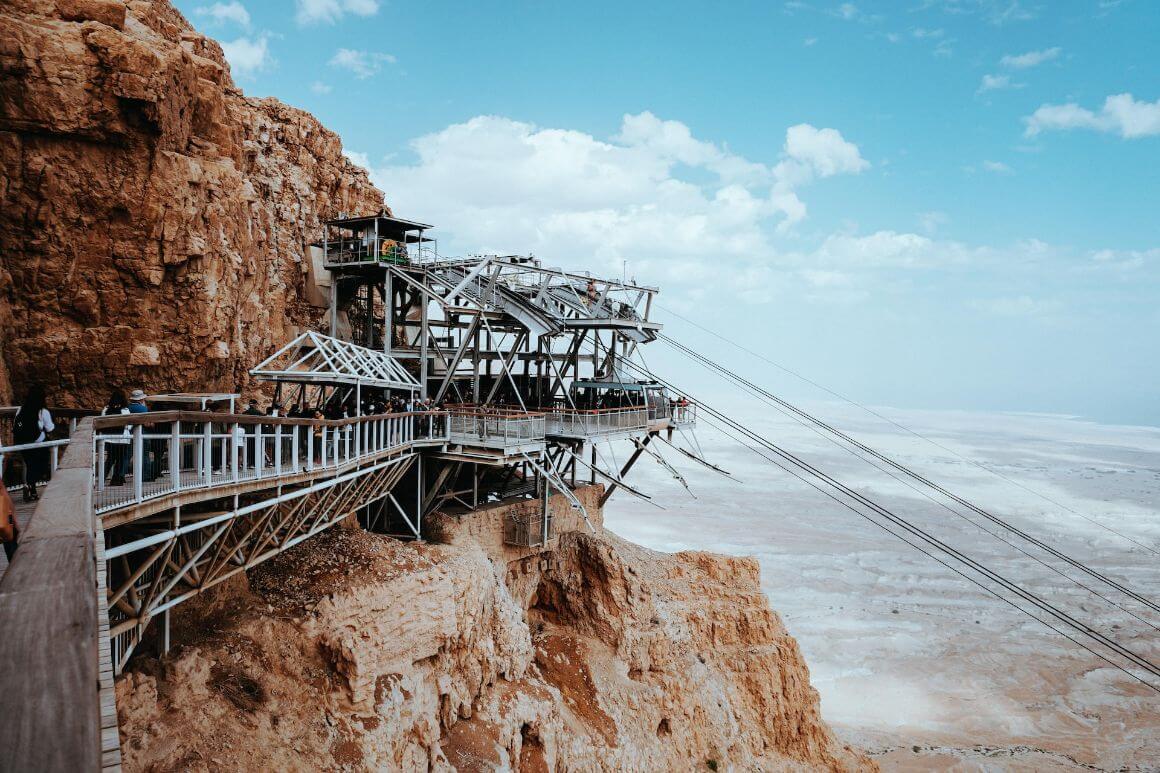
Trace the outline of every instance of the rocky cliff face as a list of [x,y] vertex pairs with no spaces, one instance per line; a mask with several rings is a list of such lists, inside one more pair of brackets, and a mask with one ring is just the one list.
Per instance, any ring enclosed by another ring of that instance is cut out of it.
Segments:
[[[160,662],[143,659],[117,685],[126,770],[269,769],[592,771],[874,769],[871,761],[838,743],[819,717],[818,700],[799,650],[759,590],[757,561],[699,553],[659,554],[632,545],[601,529],[565,532],[547,551],[499,549],[464,523],[442,524],[446,544],[405,544],[359,531],[335,530],[309,541],[252,573],[249,588],[194,612],[177,629],[185,644]],[[502,524],[507,505],[461,517]]]
[[246,370],[320,314],[303,301],[308,268],[307,239],[320,237],[319,220],[342,212],[377,211],[384,197],[341,153],[341,140],[308,114],[271,99],[249,99],[233,84],[219,44],[199,34],[167,2],[106,0],[7,0],[0,4],[0,290],[0,404],[33,380],[45,384],[53,404],[102,405],[110,386],[156,390],[235,388],[246,384]]

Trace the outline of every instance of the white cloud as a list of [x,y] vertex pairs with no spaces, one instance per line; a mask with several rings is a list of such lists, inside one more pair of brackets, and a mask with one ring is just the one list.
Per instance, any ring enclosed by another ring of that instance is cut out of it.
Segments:
[[311,85],[310,90],[316,94],[328,94],[332,92],[333,88],[327,83],[320,81],[314,81]]
[[949,253],[945,259],[939,252],[946,248],[927,237],[912,233],[901,233],[890,230],[883,230],[867,235],[837,234],[828,236],[817,249],[808,255],[808,261],[815,265],[844,267],[850,269],[915,268],[936,265],[950,258]]
[[412,141],[416,163],[372,168],[372,179],[386,191],[396,211],[427,219],[453,234],[456,248],[489,251],[529,251],[557,260],[604,263],[619,272],[621,259],[632,259],[635,269],[686,282],[697,276],[712,277],[717,268],[707,257],[736,262],[772,254],[773,228],[804,219],[807,210],[798,193],[814,179],[859,172],[869,166],[857,149],[836,131],[800,124],[787,130],[781,160],[772,165],[737,156],[718,144],[698,139],[685,124],[646,113],[625,116],[619,133],[606,141],[578,131],[540,127],[498,116],[479,116]]
[[251,21],[250,14],[242,3],[235,0],[229,2],[216,2],[209,6],[203,6],[195,9],[196,15],[208,17],[215,23],[222,23],[231,22],[249,28]]
[[[790,162],[805,168],[821,177],[827,177],[842,173],[856,174],[869,168],[869,163],[861,157],[858,146],[845,140],[837,130],[830,128],[818,129],[809,124],[799,124],[788,128],[786,135],[785,152]],[[797,171],[787,169],[787,162],[783,162],[777,166],[784,174],[797,175]]]
[[1137,101],[1129,92],[1107,97],[1099,112],[1093,112],[1074,103],[1059,105],[1044,104],[1025,120],[1025,136],[1033,136],[1048,130],[1086,129],[1119,134],[1122,138],[1131,139],[1156,135],[1160,135],[1160,99],[1155,102]]
[[972,300],[969,305],[977,310],[998,316],[1012,317],[1027,316],[1040,316],[1054,312],[1061,308],[1061,303],[1054,300],[1035,299],[1028,295]]
[[1010,174],[1014,171],[1008,165],[1002,162],[987,160],[983,160],[982,165],[983,169],[987,171],[1002,174]]
[[936,39],[941,38],[945,34],[943,29],[930,29],[919,27],[914,29],[910,32],[914,38],[921,39]]
[[330,60],[329,65],[340,69],[344,69],[354,74],[358,79],[366,79],[378,73],[384,63],[395,63],[396,59],[392,54],[369,52],[344,48],[340,48]]
[[1047,49],[1032,51],[1017,55],[1004,55],[999,62],[1002,66],[1014,69],[1028,69],[1058,58],[1062,51],[1058,46]]
[[918,216],[918,220],[922,229],[929,234],[933,234],[943,225],[949,222],[949,216],[944,212],[935,210],[921,213]]
[[807,47],[811,47],[817,43],[818,39],[817,37],[808,37],[803,40],[803,46]]
[[1160,264],[1160,247],[1147,250],[1120,250],[1104,249],[1092,252],[1090,258],[1093,266],[1101,270],[1134,271],[1148,264]]
[[343,153],[344,156],[353,163],[364,168],[369,169],[371,165],[368,154],[362,152],[345,150],[344,148]]
[[1004,74],[1000,75],[984,74],[976,93],[980,94],[991,91],[1022,88],[1025,84],[1012,82],[1011,77]]
[[243,36],[231,41],[221,43],[224,55],[229,63],[232,72],[243,77],[249,77],[272,66],[274,61],[269,49],[268,37],[265,33],[256,37]]
[[844,3],[835,9],[835,14],[841,18],[847,20],[853,20],[859,17],[859,11],[855,5],[851,3]]
[[295,17],[298,24],[304,26],[320,23],[333,24],[340,20],[348,14],[365,17],[373,16],[379,11],[379,0],[296,0],[297,11]]

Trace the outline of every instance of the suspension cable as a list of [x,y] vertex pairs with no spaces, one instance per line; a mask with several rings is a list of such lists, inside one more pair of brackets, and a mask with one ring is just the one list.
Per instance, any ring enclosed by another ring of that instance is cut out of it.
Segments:
[[810,431],[916,493],[1006,545],[1138,621],[1159,632],[1160,627],[1109,597],[1030,552],[961,512],[944,501],[937,499],[928,492],[878,463],[872,458],[868,458],[798,415],[786,409],[777,401],[768,398],[759,391],[749,388],[744,380],[725,375],[716,364],[704,358],[693,358],[706,369],[721,375],[739,386],[750,394]]
[[[879,516],[973,571],[1026,601],[1070,628],[1115,653],[1137,667],[1154,676],[1160,676],[1160,667],[1132,650],[1107,637],[1102,633],[967,555],[949,544],[894,513],[772,442],[748,429],[738,422],[630,360],[625,363],[676,393],[686,396],[712,416],[829,488]],[[1159,692],[1160,687],[1140,678],[1121,666],[1117,667]]]
[[767,357],[660,304],[654,303],[661,310],[738,349],[776,368],[781,371],[877,418],[970,464],[1101,528],[1155,555],[1160,555],[1160,551],[1056,500],[1049,496],[928,437],[875,410],[821,384]]
[[1048,622],[936,555],[846,502],[825,490],[804,476],[787,467],[755,446],[750,445],[742,438],[710,420],[705,420],[712,426],[770,463],[786,472],[801,482],[857,515],[875,525],[1004,603],[1010,606],[1073,643],[1136,681],[1155,691],[1160,692],[1159,687],[1133,673],[1123,666],[1063,630]]
[[1118,581],[1061,552],[1057,549],[1001,518],[957,495],[913,470],[899,463],[763,388],[716,363],[668,336],[661,334],[661,339],[678,351],[733,380],[763,397],[881,461],[907,476],[932,489],[1070,565],[1156,611],[1160,613],[1160,605],[1125,586]]

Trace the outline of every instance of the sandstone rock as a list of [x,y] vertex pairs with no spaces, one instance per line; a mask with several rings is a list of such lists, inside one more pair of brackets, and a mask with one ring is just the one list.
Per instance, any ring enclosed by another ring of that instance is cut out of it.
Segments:
[[[296,769],[598,771],[718,770],[874,770],[874,762],[838,742],[820,718],[818,699],[800,652],[760,590],[757,561],[701,553],[657,554],[603,531],[566,531],[548,551],[508,550],[492,542],[479,522],[488,516],[498,525],[514,505],[500,505],[466,515],[462,532],[444,522],[451,544],[405,544],[357,530],[331,530],[272,560],[251,574],[252,593],[229,589],[211,610],[178,607],[174,640],[186,643],[159,664],[145,659],[119,679],[118,705],[126,770],[177,770],[232,748],[231,767],[242,770]],[[598,522],[597,489],[581,491]]]
[[[247,370],[283,342],[286,331],[318,326],[324,313],[306,300],[309,276],[302,271],[310,240],[320,236],[320,220],[341,212],[379,210],[384,199],[365,174],[342,156],[340,139],[307,114],[272,99],[248,99],[234,86],[219,44],[197,33],[169,3],[108,0],[21,0],[0,4],[0,229],[0,339],[0,403],[10,403],[32,381],[46,385],[52,404],[99,407],[112,387],[175,391],[244,390],[251,386]],[[153,342],[157,352],[127,349],[118,325],[136,328],[135,340]]]

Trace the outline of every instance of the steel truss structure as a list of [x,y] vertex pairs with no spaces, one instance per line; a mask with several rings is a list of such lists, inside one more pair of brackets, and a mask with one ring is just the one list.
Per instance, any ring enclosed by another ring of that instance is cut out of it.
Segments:
[[412,452],[318,482],[282,490],[278,487],[225,501],[208,500],[195,507],[176,508],[106,531],[107,588],[114,663],[118,671],[125,665],[150,621],[180,603],[334,525],[387,496],[418,459],[417,453]]
[[[696,421],[690,407],[670,400],[662,387],[632,380],[626,365],[641,347],[657,339],[662,326],[649,318],[657,288],[548,267],[535,257],[491,255],[449,260],[427,255],[421,260],[348,259],[349,246],[325,244],[325,265],[332,275],[331,332],[379,349],[409,369],[419,384],[419,395],[451,410],[452,446],[432,456],[431,470],[441,465],[422,501],[424,507],[476,507],[485,502],[515,496],[538,497],[550,489],[570,490],[581,477],[648,499],[624,481],[636,462],[645,456],[666,465],[659,453],[641,451],[653,436],[691,429]],[[383,233],[399,240],[404,228],[430,230],[429,225],[370,216],[331,222],[332,230],[356,227],[365,243],[380,243]],[[626,465],[604,463],[598,445],[625,443]],[[393,505],[368,524],[376,529],[399,513]]]
[[[337,420],[179,413],[96,419],[94,503],[105,527],[107,594],[114,666],[119,671],[140,643],[151,620],[161,616],[166,647],[170,608],[352,516],[369,529],[411,539],[421,538],[424,517],[436,510],[471,510],[489,502],[514,498],[541,499],[541,516],[505,524],[505,540],[524,547],[545,546],[555,537],[548,507],[550,494],[559,492],[587,522],[589,515],[573,490],[582,481],[609,483],[605,501],[615,489],[650,500],[625,480],[638,459],[648,456],[667,466],[651,441],[693,428],[693,414],[654,382],[631,381],[625,374],[639,347],[657,339],[661,326],[648,318],[656,288],[549,268],[531,257],[490,256],[447,261],[427,252],[427,225],[374,215],[329,222],[322,263],[332,273],[330,335],[308,330],[251,370],[252,375],[282,384],[402,392],[435,403],[435,409],[416,413],[362,415],[362,400],[355,400],[356,415]],[[625,443],[627,463],[617,464],[613,443]],[[607,445],[613,464],[606,463],[602,446]]]

